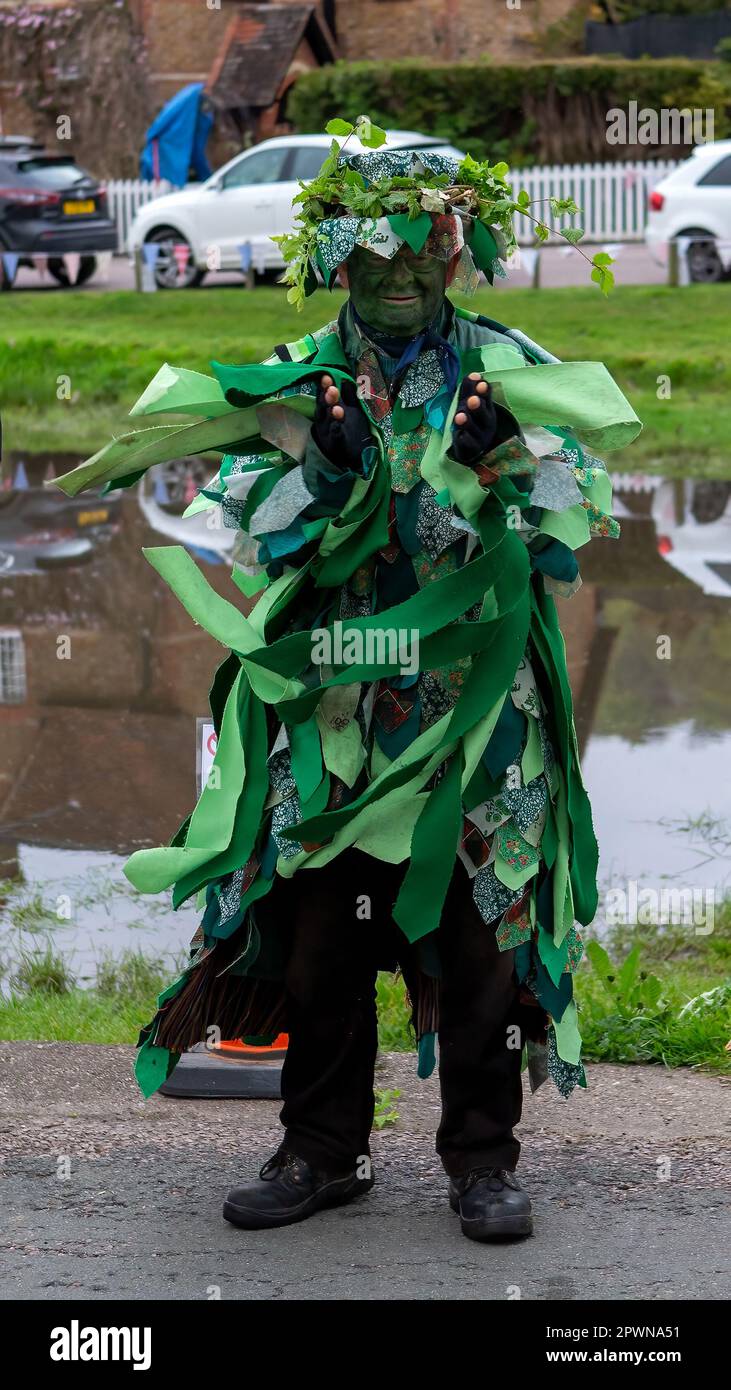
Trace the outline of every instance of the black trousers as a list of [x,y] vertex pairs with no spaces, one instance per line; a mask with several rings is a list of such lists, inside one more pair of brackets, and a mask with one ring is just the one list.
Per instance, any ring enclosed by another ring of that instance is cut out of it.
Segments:
[[[374,1067],[377,1049],[376,973],[386,960],[398,960],[408,981],[415,951],[390,915],[406,866],[388,864],[352,849],[319,869],[298,871],[292,880],[279,879],[259,910],[261,925],[272,912],[290,936],[285,986],[289,1045],[282,1071],[282,1148],[329,1172],[350,1171],[368,1152],[374,1113]],[[515,1169],[521,1147],[512,1133],[522,1108],[520,1025],[521,1016],[512,950],[499,951],[493,926],[485,925],[472,899],[470,879],[457,860],[437,937],[441,972],[439,988],[439,1074],[442,1110],[435,1146],[447,1173],[457,1177],[480,1165]]]

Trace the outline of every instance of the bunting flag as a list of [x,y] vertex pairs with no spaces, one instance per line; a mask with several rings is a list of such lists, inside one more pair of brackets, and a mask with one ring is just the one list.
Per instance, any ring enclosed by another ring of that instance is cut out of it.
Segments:
[[161,250],[160,243],[150,241],[144,242],[141,249],[145,265],[153,270]]
[[22,460],[18,465],[14,475],[12,485],[17,490],[27,490],[30,486],[26,470]]
[[12,285],[15,279],[19,260],[19,256],[13,252],[6,252],[2,254],[2,263],[4,275],[8,282]]
[[239,245],[239,252],[242,270],[247,275],[252,265],[252,250],[250,242],[245,242]]
[[185,274],[188,264],[190,253],[190,246],[186,243],[176,243],[173,247],[173,253],[178,272],[178,279],[182,280]]
[[68,276],[69,282],[72,286],[76,284],[77,279],[81,262],[81,256],[77,253],[65,253],[63,257],[63,262]]

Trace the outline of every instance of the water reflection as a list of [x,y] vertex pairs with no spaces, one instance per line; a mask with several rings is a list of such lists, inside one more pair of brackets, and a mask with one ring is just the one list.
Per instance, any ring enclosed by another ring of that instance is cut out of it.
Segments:
[[[153,477],[142,497],[134,492],[68,504],[61,494],[42,490],[49,460],[24,461],[19,484],[17,458],[11,485],[0,494],[0,555],[27,551],[34,563],[15,561],[0,573],[0,875],[16,886],[35,885],[53,901],[67,892],[75,904],[70,918],[58,921],[58,946],[74,950],[84,972],[90,969],[100,942],[167,953],[188,941],[194,909],[173,916],[166,902],[133,897],[118,869],[132,849],[166,843],[195,800],[196,717],[206,712],[208,684],[222,650],[192,622],[139,552],[142,546],[188,537],[208,580],[219,593],[233,597],[226,560],[232,534],[204,531],[205,517],[180,524],[181,513],[210,470],[205,463],[188,461]],[[576,704],[576,723],[602,852],[600,875],[606,884],[628,877],[723,886],[731,865],[726,859],[702,854],[702,846],[674,825],[706,812],[731,826],[731,609],[731,485],[616,477],[616,498],[624,529],[618,542],[598,541],[581,552],[584,586],[572,600],[559,604]],[[41,531],[70,530],[89,545],[51,570],[38,562],[39,546],[26,540]],[[97,894],[78,887],[80,880],[96,883]]]

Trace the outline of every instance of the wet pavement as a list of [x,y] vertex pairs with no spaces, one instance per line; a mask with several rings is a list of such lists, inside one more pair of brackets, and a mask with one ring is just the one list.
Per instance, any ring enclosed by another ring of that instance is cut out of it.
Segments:
[[279,1141],[278,1101],[170,1101],[158,1095],[142,1103],[131,1076],[132,1048],[65,1044],[0,1043],[0,1158],[3,1180],[0,1299],[393,1300],[725,1300],[731,1287],[729,1217],[731,1087],[720,1079],[654,1067],[589,1066],[589,1089],[565,1101],[548,1085],[525,1099],[520,1177],[534,1204],[535,1235],[520,1243],[481,1245],[464,1238],[446,1200],[446,1181],[433,1147],[439,1107],[437,1078],[417,1082],[412,1054],[385,1054],[378,1062],[376,1086],[399,1091],[394,1122],[372,1136],[375,1187],[367,1197],[293,1227],[267,1232],[237,1231],[222,1220],[221,1205],[228,1188],[252,1177]]

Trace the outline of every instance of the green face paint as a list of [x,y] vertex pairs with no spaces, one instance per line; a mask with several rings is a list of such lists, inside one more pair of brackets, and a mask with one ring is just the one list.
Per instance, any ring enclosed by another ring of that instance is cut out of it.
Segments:
[[443,260],[425,253],[416,254],[404,243],[393,258],[389,260],[364,247],[356,246],[346,261],[351,301],[358,314],[370,325],[382,332],[405,337],[415,336],[434,318],[445,296],[447,263]]

